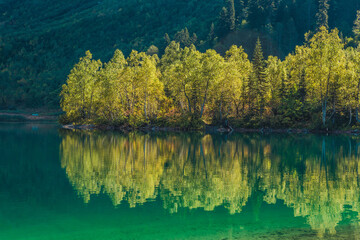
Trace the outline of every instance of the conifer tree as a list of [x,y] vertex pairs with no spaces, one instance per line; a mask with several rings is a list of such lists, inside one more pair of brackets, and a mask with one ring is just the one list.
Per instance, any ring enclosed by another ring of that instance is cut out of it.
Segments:
[[167,32],[166,34],[165,32],[164,39],[167,46],[171,43],[171,40]]
[[307,95],[306,88],[306,73],[304,67],[301,71],[300,75],[299,84],[298,92],[298,96],[302,104],[306,103],[305,102],[306,96]]
[[197,45],[196,44],[198,40],[198,38],[196,34],[196,33],[193,33],[192,37],[190,38],[191,44]]
[[227,19],[229,28],[230,31],[234,31],[236,26],[236,18],[235,9],[234,0],[227,0],[227,2],[228,8],[227,6],[228,12],[228,21]]
[[327,29],[329,28],[328,21],[328,14],[329,6],[330,8],[328,1],[330,0],[320,0],[319,3],[319,7],[318,12],[316,15],[316,20],[317,30],[318,30],[323,26]]
[[355,18],[353,29],[352,29],[354,36],[357,42],[359,40],[360,36],[360,10],[358,10],[357,13],[356,20]]
[[265,25],[266,21],[268,17],[268,12],[266,11],[269,4],[269,3],[263,1],[253,0],[249,0],[248,3],[248,20],[252,28],[259,28]]
[[248,11],[246,4],[244,0],[237,0],[235,3],[236,20],[239,25],[241,25],[242,21],[243,20],[247,18],[247,9]]
[[214,23],[212,23],[210,29],[207,40],[210,42],[214,40],[215,36],[215,27]]
[[177,32],[174,37],[174,41],[178,42],[184,47],[190,47],[191,45],[196,43],[198,39],[196,34],[194,32],[191,38],[190,35],[190,34],[187,28],[185,26],[185,28]]
[[258,101],[260,113],[262,113],[264,109],[265,105],[266,97],[268,89],[267,78],[266,80],[265,69],[266,66],[264,58],[260,39],[258,38],[254,51],[253,56],[253,69],[256,86],[256,93],[258,97]]
[[220,13],[219,19],[219,23],[218,34],[220,36],[224,36],[229,32],[229,28],[228,15],[229,15],[228,10],[226,7],[223,7]]
[[159,54],[159,50],[155,45],[151,45],[146,52],[146,54],[152,56],[156,54]]

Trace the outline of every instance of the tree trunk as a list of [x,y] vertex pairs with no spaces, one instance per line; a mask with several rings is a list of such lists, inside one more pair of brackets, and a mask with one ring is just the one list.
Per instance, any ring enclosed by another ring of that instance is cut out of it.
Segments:
[[145,91],[145,97],[144,106],[144,110],[145,120],[147,120],[147,109],[146,111],[147,105],[147,94]]
[[92,103],[93,101],[93,92],[91,93],[90,104],[88,112],[88,119],[91,119]]
[[326,124],[326,113],[327,105],[327,101],[325,100],[322,105],[322,121],[324,128]]
[[219,112],[219,116],[221,122],[222,120],[222,108],[221,110],[222,106],[222,101],[220,101]]
[[189,98],[186,93],[185,84],[184,87],[184,94],[188,102],[188,106],[190,114],[192,113],[191,107],[191,103]]
[[349,113],[349,121],[348,126],[350,126],[352,122],[352,109],[350,106]]
[[358,84],[356,98],[355,98],[357,106],[356,109],[356,120],[359,124],[360,123],[359,116],[359,108],[358,106],[359,100],[360,84],[360,79],[358,79]]
[[205,104],[207,99],[207,95],[209,83],[209,81],[208,79],[205,91],[205,94],[201,109],[200,119],[201,118],[202,118],[203,113]]

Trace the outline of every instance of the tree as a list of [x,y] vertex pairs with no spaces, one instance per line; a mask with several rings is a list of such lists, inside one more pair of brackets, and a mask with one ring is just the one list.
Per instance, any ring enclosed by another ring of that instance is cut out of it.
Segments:
[[179,42],[181,46],[188,47],[189,47],[197,42],[197,37],[195,33],[194,32],[192,37],[191,38],[189,32],[187,28],[186,28],[177,32],[174,37],[174,41]]
[[227,0],[228,18],[228,20],[227,21],[229,22],[228,26],[229,24],[229,29],[230,31],[234,31],[236,27],[236,21],[234,0]]
[[182,50],[177,43],[172,43],[165,51],[165,55],[161,58],[161,63],[163,70],[163,80],[169,95],[182,110],[184,113],[188,113],[194,121],[200,120],[203,116],[209,101],[209,95],[213,88],[216,82],[220,81],[222,74],[222,66],[223,58],[213,50],[209,50],[205,53],[201,53],[192,45],[190,48],[186,47]]
[[262,1],[256,0],[248,0],[248,20],[250,25],[254,28],[259,29],[265,25],[267,20],[269,16],[268,8],[272,5],[269,1],[265,0],[260,0]]
[[204,113],[205,107],[209,103],[209,98],[214,101],[219,114],[219,120],[222,121],[223,115],[223,109],[225,105],[226,107],[229,85],[225,83],[224,78],[224,59],[214,50],[207,50],[205,54],[202,55],[202,64],[201,75],[199,79],[199,84],[198,86],[202,92],[202,100],[201,107],[200,118],[202,118]]
[[247,6],[244,0],[236,0],[235,2],[236,20],[239,25],[243,24],[242,23],[242,21],[247,19]]
[[265,106],[267,98],[268,100],[269,87],[265,72],[266,63],[264,59],[261,43],[260,39],[258,38],[254,51],[253,56],[253,70],[254,78],[256,85],[256,91],[258,99],[258,104],[261,115],[263,113]]
[[316,15],[316,22],[317,30],[320,30],[321,27],[325,27],[327,29],[329,28],[328,21],[328,14],[329,6],[328,1],[330,0],[319,0],[319,7],[318,12]]
[[87,51],[84,57],[80,58],[80,60],[74,67],[71,71],[67,79],[66,84],[63,85],[61,95],[61,108],[65,111],[68,118],[72,120],[90,120],[96,112],[98,106],[100,94],[99,82],[99,74],[102,64],[100,60],[93,60],[90,51]]
[[324,127],[326,126],[328,104],[332,85],[337,84],[337,81],[341,80],[341,75],[340,70],[344,67],[342,64],[344,59],[343,44],[336,29],[329,32],[326,27],[322,26],[319,30],[308,42],[310,48],[307,71],[307,79],[308,77],[312,96],[311,97],[312,101],[318,102],[321,104],[322,114],[322,123]]
[[200,109],[198,108],[199,92],[196,84],[198,80],[201,66],[200,59],[201,61],[201,53],[196,50],[195,46],[191,46],[190,48],[186,47],[183,50],[178,43],[172,42],[167,49],[166,47],[165,53],[161,59],[161,63],[163,70],[163,81],[167,90],[168,90],[169,94],[181,108],[184,111],[193,116],[197,113],[200,113]]
[[[247,97],[249,78],[252,70],[252,66],[249,60],[247,55],[242,47],[232,46],[226,53],[225,59],[226,61],[226,75],[224,81],[228,81],[229,88],[226,90],[230,100],[234,112],[235,112],[234,117],[240,117],[240,110],[244,115],[245,111],[245,106]],[[227,86],[227,84],[222,84],[223,86]]]
[[[341,94],[345,99],[346,103],[346,107],[350,110],[355,108],[355,112],[356,122],[360,122],[359,116],[360,92],[360,52],[358,48],[357,49],[351,48],[346,48],[346,59],[347,63],[346,66],[346,70],[347,74],[345,76],[347,79],[344,86],[341,90]],[[349,123],[351,123],[351,119],[349,119]],[[351,111],[350,113],[351,116]]]
[[159,50],[155,45],[151,45],[146,52],[146,54],[152,56],[156,54],[156,55],[159,54]]
[[113,123],[121,120],[124,116],[124,112],[123,108],[125,103],[125,97],[124,90],[123,77],[124,69],[126,65],[126,61],[124,55],[120,50],[116,50],[112,59],[107,63],[105,63],[100,75],[101,77],[101,94],[99,114],[104,121],[108,122]]
[[212,23],[210,29],[207,39],[209,42],[213,41],[213,40],[215,37],[215,27],[214,23]]
[[295,123],[302,122],[308,118],[307,110],[308,102],[307,100],[308,96],[308,90],[307,67],[308,69],[307,63],[309,56],[309,48],[302,46],[297,46],[294,54],[289,54],[283,63],[285,70],[284,76],[282,77],[282,81],[280,93],[281,99],[281,104],[279,110],[284,119],[288,118]]
[[282,102],[281,99],[281,89],[283,82],[280,80],[284,79],[285,72],[285,68],[284,65],[279,58],[273,56],[269,56],[266,62],[267,67],[266,68],[266,74],[267,82],[269,83],[270,91],[270,100],[271,106],[273,109],[273,111],[277,111],[277,110]]
[[168,34],[166,33],[165,32],[164,39],[167,47],[171,42],[171,40]]
[[360,39],[360,10],[358,10],[357,13],[356,20],[355,18],[354,25],[352,31],[354,35],[356,41],[359,41]]
[[219,19],[219,23],[218,34],[221,38],[222,37],[228,34],[230,29],[229,23],[228,18],[229,20],[229,13],[227,8],[225,7],[223,7],[220,13]]
[[127,65],[125,69],[126,79],[127,99],[129,107],[129,111],[130,123],[136,125],[141,124],[147,121],[149,116],[153,118],[155,117],[158,110],[158,105],[164,96],[163,84],[159,79],[159,73],[156,67],[157,63],[156,56],[149,56],[142,52],[132,51],[132,52],[127,59]]

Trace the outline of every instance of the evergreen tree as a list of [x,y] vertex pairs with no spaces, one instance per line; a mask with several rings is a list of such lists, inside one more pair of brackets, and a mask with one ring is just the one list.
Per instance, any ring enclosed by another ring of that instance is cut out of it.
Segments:
[[166,34],[165,32],[164,39],[167,46],[171,43],[171,40],[167,32]]
[[305,21],[305,30],[304,28],[303,32],[309,31],[311,29],[314,19],[314,12],[315,12],[317,7],[315,1],[313,0],[306,0],[305,3],[305,15],[304,13]]
[[307,95],[306,88],[306,73],[304,68],[303,70],[302,68],[301,73],[299,81],[298,96],[302,104],[306,103],[305,102],[306,96]]
[[329,6],[328,1],[330,0],[320,0],[319,3],[319,7],[318,12],[316,15],[316,20],[317,30],[318,30],[323,26],[327,29],[329,28],[328,21],[328,14]]
[[265,107],[266,97],[268,89],[267,79],[266,78],[265,69],[266,65],[262,48],[260,38],[257,39],[256,45],[254,50],[253,59],[254,76],[256,84],[256,92],[258,97],[258,101],[260,113],[263,113]]
[[185,28],[177,32],[174,37],[174,41],[178,42],[180,43],[182,47],[190,47],[191,45],[196,43],[198,38],[197,37],[197,36],[194,32],[191,38],[190,35],[190,34],[187,28],[185,26]]
[[253,69],[256,86],[256,92],[258,97],[258,101],[260,113],[263,113],[267,97],[266,97],[268,89],[268,86],[265,71],[266,64],[264,59],[263,52],[260,39],[258,38],[254,51],[253,56]]
[[214,23],[212,23],[210,29],[207,40],[210,42],[214,40],[215,36],[215,27]]
[[192,37],[190,38],[191,44],[197,45],[196,44],[198,40],[198,38],[196,34],[196,33],[193,33]]
[[227,0],[227,2],[228,8],[227,6],[228,12],[228,21],[227,19],[229,28],[230,31],[234,31],[236,27],[236,16],[235,9],[234,0]]
[[352,29],[355,39],[358,41],[360,37],[360,10],[358,10],[357,13],[356,20],[355,18],[353,29]]
[[228,10],[226,7],[223,7],[220,13],[219,20],[218,34],[220,37],[224,36],[228,33],[230,28],[228,18],[229,15]]
[[189,32],[187,28],[186,28],[184,29],[183,29],[177,32],[174,37],[174,41],[178,42],[182,45],[180,46],[185,46],[189,47],[191,44]]
[[152,45],[147,49],[146,54],[151,56],[157,54],[159,54],[159,49],[154,45]]
[[258,29],[262,27],[266,24],[266,19],[267,21],[268,15],[267,8],[269,3],[265,2],[267,1],[249,0],[248,3],[248,19],[249,23],[252,28],[256,28]]
[[246,4],[244,0],[237,0],[235,3],[236,20],[237,24],[241,25],[243,20],[247,18],[247,9],[248,11]]

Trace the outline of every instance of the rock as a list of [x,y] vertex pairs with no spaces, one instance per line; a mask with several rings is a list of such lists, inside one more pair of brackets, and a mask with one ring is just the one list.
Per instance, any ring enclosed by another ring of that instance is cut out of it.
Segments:
[[90,130],[95,128],[95,125],[74,125],[70,124],[68,125],[64,125],[61,127],[65,129],[69,129],[73,130],[75,129],[84,130]]

